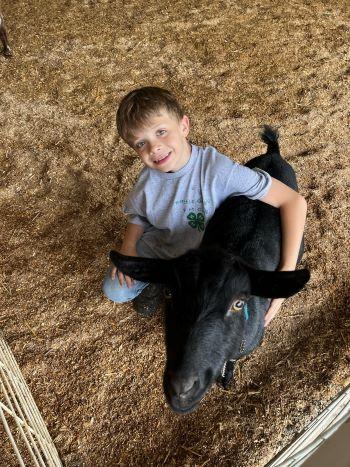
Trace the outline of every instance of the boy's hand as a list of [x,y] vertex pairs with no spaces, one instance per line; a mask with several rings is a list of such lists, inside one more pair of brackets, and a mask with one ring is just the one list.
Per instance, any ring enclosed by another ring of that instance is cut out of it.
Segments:
[[[271,321],[275,316],[279,310],[285,299],[286,298],[276,298],[271,300],[269,309],[268,310],[265,316],[265,320],[264,327],[267,327]],[[294,271],[295,269],[296,264],[295,264],[292,259],[288,264],[280,264],[278,271]]]
[[[140,239],[144,231],[144,227],[136,224],[128,223],[123,241],[119,251],[122,254],[128,256],[138,256],[136,248],[137,241]],[[124,280],[128,288],[131,288],[134,284],[134,279],[124,274],[120,271],[112,264],[111,277],[114,281],[117,275],[119,283],[122,287],[124,283]]]
[[[123,286],[125,280],[125,282],[128,288],[131,288],[134,284],[134,279],[124,274],[120,271],[117,269],[115,265],[112,265],[111,273],[111,277],[113,281],[117,276],[120,286]],[[137,254],[136,249],[129,249],[121,248],[119,253],[129,256],[137,256]]]
[[275,316],[280,308],[282,304],[285,299],[283,298],[275,298],[277,299],[272,299],[270,306],[265,316],[265,320],[264,327],[267,327],[268,325]]
[[134,284],[134,279],[128,276],[123,274],[122,272],[117,270],[117,269],[113,264],[111,271],[111,277],[114,281],[117,275],[118,280],[120,285],[123,286],[125,279],[125,282],[128,288],[131,288]]

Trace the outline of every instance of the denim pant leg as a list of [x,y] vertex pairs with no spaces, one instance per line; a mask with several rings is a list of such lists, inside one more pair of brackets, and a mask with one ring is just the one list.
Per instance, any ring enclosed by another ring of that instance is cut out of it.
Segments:
[[108,298],[114,302],[121,303],[133,300],[136,296],[137,297],[148,284],[144,282],[134,280],[134,285],[130,288],[128,288],[124,281],[123,287],[120,285],[117,276],[113,281],[110,275],[112,267],[109,267],[104,279],[102,288],[104,293]]

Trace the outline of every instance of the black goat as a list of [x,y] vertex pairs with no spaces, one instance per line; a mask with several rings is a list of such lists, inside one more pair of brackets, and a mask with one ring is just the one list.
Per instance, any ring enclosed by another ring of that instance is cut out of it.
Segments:
[[9,46],[7,34],[5,27],[4,20],[4,18],[0,12],[0,39],[3,45],[3,52],[6,57],[10,57],[12,54],[12,52]]
[[[281,242],[281,230],[279,210],[259,201],[251,200],[243,196],[227,198],[215,212],[208,224],[199,248],[174,259],[168,260],[128,257],[111,251],[111,260],[122,272],[138,280],[166,284],[171,290],[171,301],[166,310],[165,321],[167,361],[164,376],[164,389],[166,397],[173,410],[179,413],[187,413],[194,410],[211,386],[220,376],[227,362],[238,359],[252,352],[261,342],[264,332],[264,318],[271,298],[288,297],[300,291],[309,279],[309,271],[276,272],[280,260]],[[267,171],[270,175],[297,191],[296,177],[292,167],[280,156],[277,132],[265,125],[261,138],[268,144],[267,153],[251,160],[246,165],[251,168],[257,167]],[[303,244],[300,249],[299,260],[303,249]]]

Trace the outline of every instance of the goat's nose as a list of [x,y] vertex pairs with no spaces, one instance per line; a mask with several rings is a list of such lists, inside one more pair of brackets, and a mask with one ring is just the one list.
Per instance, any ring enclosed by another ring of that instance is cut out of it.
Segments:
[[195,376],[189,376],[191,377],[181,378],[177,378],[173,380],[172,384],[174,391],[179,398],[180,396],[180,399],[184,399],[191,396],[194,393],[198,386],[198,383],[199,379]]

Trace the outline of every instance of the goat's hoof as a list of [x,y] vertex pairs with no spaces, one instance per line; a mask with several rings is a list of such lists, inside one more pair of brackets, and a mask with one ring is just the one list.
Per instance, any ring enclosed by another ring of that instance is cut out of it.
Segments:
[[225,363],[220,376],[218,377],[217,382],[224,390],[228,390],[231,383],[232,382],[235,369],[236,360],[229,360],[225,362]]
[[12,52],[10,48],[8,47],[4,49],[3,52],[4,56],[8,58],[11,57],[12,57]]

